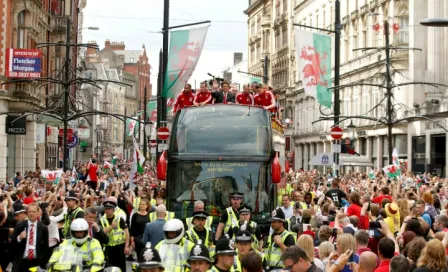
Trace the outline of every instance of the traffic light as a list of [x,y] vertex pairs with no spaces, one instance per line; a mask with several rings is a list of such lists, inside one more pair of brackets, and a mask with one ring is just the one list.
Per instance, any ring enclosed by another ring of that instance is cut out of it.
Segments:
[[346,138],[346,139],[342,141],[341,148],[341,153],[346,154],[355,155],[360,156],[360,154],[356,152],[354,145],[354,141],[349,138]]

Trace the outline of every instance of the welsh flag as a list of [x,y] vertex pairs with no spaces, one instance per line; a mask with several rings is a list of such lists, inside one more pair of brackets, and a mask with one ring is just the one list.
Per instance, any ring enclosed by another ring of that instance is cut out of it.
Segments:
[[126,136],[130,136],[134,135],[134,131],[137,124],[137,118],[139,117],[134,117],[130,118],[127,118],[126,121]]
[[147,113],[149,117],[151,122],[156,122],[157,120],[157,101],[151,101],[147,103]]
[[400,164],[398,158],[398,152],[396,148],[393,149],[392,158],[392,164],[398,166],[399,168]]
[[204,43],[208,28],[208,26],[198,28],[183,30],[171,31],[170,36],[170,44],[166,74],[164,81],[164,88],[162,92],[162,97],[171,98],[176,98],[183,88],[184,84],[188,82],[200,58]]
[[399,178],[401,174],[400,167],[396,165],[389,165],[385,167],[384,166],[383,170],[388,176],[390,178]]
[[302,80],[305,92],[307,94],[317,99],[320,105],[330,108],[332,103],[332,91],[327,88],[332,88],[332,67],[331,62],[332,54],[331,37],[328,35],[319,34],[308,31],[296,29],[295,31],[296,51],[296,57],[298,65],[298,78]]
[[70,177],[72,183],[76,181],[77,179],[78,181],[78,174],[74,165],[72,171],[71,175],[71,179]]
[[145,159],[142,153],[140,152],[138,143],[136,141],[134,137],[133,138],[133,150],[134,148],[133,155],[133,162],[132,167],[130,173],[130,181],[133,181],[137,179],[137,174],[143,174],[144,171],[143,166]]
[[110,163],[106,161],[104,161],[103,169],[104,173],[106,173],[113,168],[113,164]]
[[118,157],[117,156],[113,156],[112,159],[111,163],[114,165],[118,164],[117,163]]
[[372,179],[377,178],[375,176],[375,172],[372,168],[372,170],[370,170],[369,174],[369,178]]
[[58,184],[63,172],[63,170],[53,170],[55,171],[49,170],[41,170],[41,174],[45,181],[49,183]]

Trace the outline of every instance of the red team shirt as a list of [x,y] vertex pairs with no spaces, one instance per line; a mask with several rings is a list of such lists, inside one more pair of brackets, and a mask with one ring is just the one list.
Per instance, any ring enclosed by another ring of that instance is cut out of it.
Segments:
[[254,105],[254,99],[252,95],[251,94],[237,93],[235,100],[237,104],[250,105]]
[[179,94],[173,107],[173,111],[176,112],[179,110],[188,106],[192,106],[195,97],[193,93],[191,91],[187,93],[182,92]]
[[275,98],[272,92],[270,91],[265,91],[264,93],[255,95],[254,100],[255,105],[257,105],[265,107],[270,106],[274,104],[274,107],[270,108],[269,111],[271,112],[275,112]]
[[204,104],[211,104],[212,100],[212,95],[210,91],[205,91],[207,92],[198,91],[200,92],[197,92],[194,99],[194,103],[200,103],[207,102]]

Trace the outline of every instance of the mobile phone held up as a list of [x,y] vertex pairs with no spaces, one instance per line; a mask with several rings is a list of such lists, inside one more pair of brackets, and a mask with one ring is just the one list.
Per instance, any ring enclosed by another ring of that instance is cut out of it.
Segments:
[[374,221],[369,223],[369,234],[371,237],[378,238],[381,236],[381,232],[378,230],[381,229],[381,224],[378,222]]

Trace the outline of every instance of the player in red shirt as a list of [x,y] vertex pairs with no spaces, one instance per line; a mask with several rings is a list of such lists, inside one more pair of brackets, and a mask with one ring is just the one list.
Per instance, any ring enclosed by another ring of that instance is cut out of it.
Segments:
[[236,98],[235,97],[236,104],[249,105],[254,105],[254,99],[252,95],[250,93],[250,86],[248,85],[244,85],[242,93],[237,93]]
[[194,105],[193,103],[194,99],[194,95],[191,88],[191,85],[187,83],[187,84],[184,85],[184,89],[178,96],[173,106],[173,113],[175,113],[179,110],[188,106],[190,106]]
[[260,106],[261,106],[265,109],[270,111],[272,113],[276,112],[275,111],[275,98],[272,92],[268,90],[268,85],[264,85],[260,88],[258,88],[259,93],[255,95],[254,100],[254,104]]
[[202,82],[200,85],[200,90],[196,92],[194,100],[194,105],[197,106],[203,106],[206,104],[211,104],[212,102],[212,96],[211,92],[207,89],[207,84],[206,82]]

